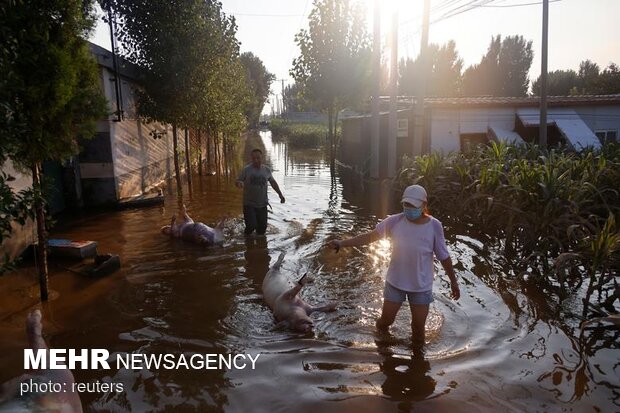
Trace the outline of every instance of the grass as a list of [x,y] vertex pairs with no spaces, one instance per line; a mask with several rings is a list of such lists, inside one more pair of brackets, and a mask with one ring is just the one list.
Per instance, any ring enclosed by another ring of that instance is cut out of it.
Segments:
[[503,255],[512,262],[517,272],[532,274],[539,279],[558,284],[565,289],[577,291],[585,281],[587,285],[584,301],[584,316],[591,301],[596,299],[612,312],[616,312],[614,304],[620,297],[617,272],[620,267],[620,237],[617,224],[620,213],[620,145],[608,145],[602,150],[588,150],[581,153],[570,152],[560,149],[544,150],[535,146],[511,146],[493,143],[491,146],[480,146],[469,152],[444,154],[436,153],[405,160],[398,179],[401,188],[417,182],[428,190],[430,209],[451,225],[464,227],[484,235],[503,248]]
[[272,119],[269,127],[272,133],[273,140],[286,141],[293,147],[298,148],[316,148],[321,147],[325,144],[327,135],[327,126],[321,124],[299,123],[289,122],[279,119]]

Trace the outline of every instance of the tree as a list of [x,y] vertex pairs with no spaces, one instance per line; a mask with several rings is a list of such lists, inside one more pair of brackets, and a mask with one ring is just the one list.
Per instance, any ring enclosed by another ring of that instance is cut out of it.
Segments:
[[[547,87],[548,89],[548,95],[555,96],[567,96],[573,93],[574,88],[578,87],[579,81],[578,73],[573,70],[557,70],[548,73]],[[537,96],[540,95],[540,75],[532,84],[532,93]]]
[[[596,95],[615,94],[620,93],[620,70],[615,63],[610,63],[608,67],[601,71],[598,65],[589,60],[580,62],[579,71],[569,70],[559,70],[548,73],[548,80],[549,94],[562,96],[569,95]],[[535,95],[539,94],[539,88],[540,76],[532,85],[532,93]]]
[[235,37],[237,28],[234,17],[224,15],[220,2],[199,0],[101,0],[103,7],[110,8],[120,17],[118,36],[123,46],[122,56],[143,68],[138,105],[140,115],[148,119],[172,124],[175,168],[179,193],[181,198],[180,169],[178,165],[177,128],[205,128],[217,135],[221,131],[239,131],[246,126],[244,111],[246,107],[248,94],[245,72],[239,62],[239,43]]
[[302,87],[306,96],[328,114],[328,138],[332,165],[335,161],[337,115],[340,109],[346,105],[356,105],[369,95],[370,81],[370,64],[371,58],[370,40],[366,29],[364,8],[358,3],[354,3],[348,0],[314,0],[313,7],[309,17],[309,29],[303,29],[295,36],[295,40],[301,51],[301,55],[294,59],[290,74]]
[[271,83],[275,80],[275,76],[268,72],[261,59],[249,51],[240,55],[240,63],[244,66],[249,89],[251,92],[251,98],[245,109],[245,114],[251,127],[257,127],[259,122],[260,115],[269,95]]
[[467,68],[463,74],[463,79],[462,88],[464,96],[491,95],[497,95],[500,88],[498,65],[499,56],[501,48],[501,35],[492,38],[487,52],[482,58],[480,63]]
[[532,41],[527,41],[521,36],[508,36],[502,42],[501,35],[492,38],[487,52],[479,64],[470,66],[463,74],[463,94],[469,96],[489,95],[494,96],[526,96],[529,88],[528,74],[533,58]]
[[196,61],[203,58],[205,44],[201,42],[203,4],[196,0],[167,1],[161,0],[112,0],[108,2],[102,2],[102,6],[121,16],[117,33],[122,45],[122,53],[126,58],[144,69],[140,75],[141,88],[138,92],[138,108],[140,115],[150,121],[158,121],[172,124],[173,142],[173,155],[178,196],[182,198],[182,183],[179,162],[178,129],[184,127],[192,110],[193,98],[197,84]]
[[596,94],[616,94],[620,93],[620,68],[614,63],[610,63],[608,67],[601,72],[597,81],[597,87]]
[[589,60],[585,60],[580,63],[579,70],[579,83],[578,88],[579,94],[594,94],[597,88],[596,82],[600,74],[600,67],[595,63]]
[[8,55],[11,60],[2,63],[3,74],[8,73],[11,82],[0,82],[2,107],[0,118],[10,121],[2,124],[2,144],[4,156],[9,156],[17,166],[32,171],[34,204],[39,246],[37,250],[41,296],[42,301],[48,299],[45,209],[45,203],[43,198],[41,165],[44,160],[62,161],[78,152],[77,138],[89,138],[95,134],[95,122],[106,115],[106,102],[100,90],[97,67],[84,40],[92,30],[94,22],[93,2],[82,0],[22,0],[4,3],[0,10],[0,25],[3,31],[10,33],[10,52],[3,51],[3,57]]
[[316,104],[308,99],[304,94],[303,89],[299,83],[295,83],[285,86],[283,96],[284,106],[288,112],[317,112],[321,110]]
[[[428,54],[431,64],[431,70],[430,79],[427,80],[426,94],[429,96],[437,96],[450,97],[460,95],[461,74],[463,63],[456,50],[455,42],[452,40],[442,46],[435,44],[430,44],[428,50]],[[415,60],[409,59],[401,61],[399,65],[399,92],[402,94],[417,95],[417,87],[418,77],[422,70],[419,54]]]

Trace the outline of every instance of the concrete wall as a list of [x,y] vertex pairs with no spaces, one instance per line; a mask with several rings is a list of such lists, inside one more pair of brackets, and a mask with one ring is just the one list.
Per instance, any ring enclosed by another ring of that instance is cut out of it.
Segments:
[[615,130],[619,139],[620,139],[620,106],[582,106],[573,108],[590,129],[594,132],[605,130]]
[[431,120],[431,151],[439,151],[448,152],[461,150],[461,143],[460,138],[461,134],[486,134],[489,126],[499,126],[503,129],[513,130],[515,125],[516,108],[488,108],[460,109],[438,109],[432,109]]
[[[33,220],[28,220],[24,226],[14,223],[12,225],[12,232],[11,237],[5,240],[0,246],[0,257],[4,257],[6,252],[12,260],[20,255],[24,249],[35,241],[36,233],[36,227]],[[14,181],[8,183],[15,193],[32,186],[32,179],[30,174],[23,173],[15,169],[10,159],[0,166],[1,170],[11,176],[16,177]]]

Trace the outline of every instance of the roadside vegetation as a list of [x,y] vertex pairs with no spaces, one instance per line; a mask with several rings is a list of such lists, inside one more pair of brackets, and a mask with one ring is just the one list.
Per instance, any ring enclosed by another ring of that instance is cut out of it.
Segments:
[[326,138],[328,134],[328,128],[326,125],[313,123],[302,123],[290,122],[280,119],[272,119],[269,126],[274,140],[279,141],[286,141],[291,147],[298,148],[316,148],[323,147],[326,142]]
[[620,235],[617,222],[620,217],[620,145],[606,145],[602,150],[589,150],[579,153],[557,149],[545,150],[535,146],[511,146],[494,143],[490,146],[480,146],[467,152],[445,154],[437,153],[405,160],[397,182],[402,187],[418,183],[424,186],[430,194],[429,208],[449,225],[472,234],[496,246],[514,269],[513,275],[525,276],[553,286],[561,293],[583,293],[584,317],[592,309],[591,302],[597,302],[608,311],[615,312],[614,306],[620,298],[618,271],[620,267]]

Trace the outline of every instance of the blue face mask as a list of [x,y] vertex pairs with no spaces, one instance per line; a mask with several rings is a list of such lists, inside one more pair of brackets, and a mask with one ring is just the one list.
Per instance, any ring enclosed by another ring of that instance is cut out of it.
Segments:
[[412,221],[413,221],[421,217],[423,213],[423,209],[421,208],[413,208],[403,207],[403,211],[406,218]]

